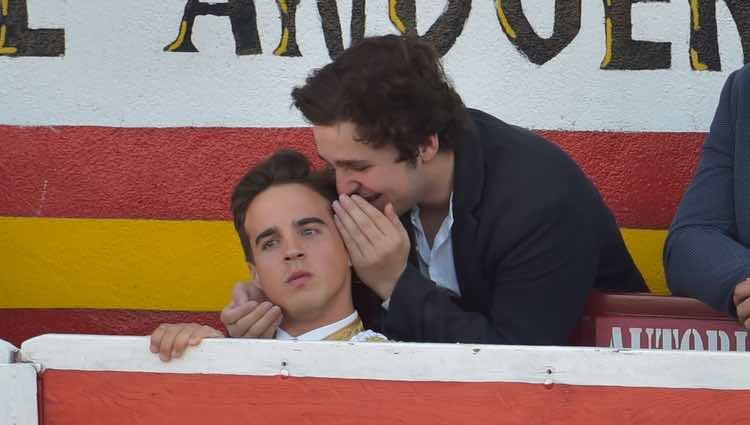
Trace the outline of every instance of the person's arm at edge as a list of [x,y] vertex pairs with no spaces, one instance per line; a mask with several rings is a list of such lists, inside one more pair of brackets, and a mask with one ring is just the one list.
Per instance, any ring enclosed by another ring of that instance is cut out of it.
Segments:
[[737,72],[732,73],[725,83],[709,134],[705,141],[698,169],[680,204],[674,220],[670,228],[664,251],[664,264],[668,285],[673,294],[698,298],[718,310],[736,316],[735,306],[732,299],[735,286],[750,275],[750,250],[737,242],[734,208],[734,153],[736,114],[738,93],[749,88],[737,87],[738,83],[750,86],[750,68],[745,67],[743,76]]

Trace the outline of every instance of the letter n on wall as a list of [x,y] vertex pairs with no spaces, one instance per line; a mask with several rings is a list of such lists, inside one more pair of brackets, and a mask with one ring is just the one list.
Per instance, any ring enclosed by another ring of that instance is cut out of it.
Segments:
[[28,24],[28,13],[26,0],[0,0],[1,11],[0,16],[0,56],[63,56],[65,51],[65,38],[63,29],[29,29]]

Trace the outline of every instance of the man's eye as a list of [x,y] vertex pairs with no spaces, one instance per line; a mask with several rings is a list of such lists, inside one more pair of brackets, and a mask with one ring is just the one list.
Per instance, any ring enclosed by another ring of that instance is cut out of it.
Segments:
[[277,245],[278,241],[274,239],[271,239],[266,241],[261,245],[261,249],[263,250],[266,250],[272,248]]
[[303,228],[301,232],[303,236],[311,236],[319,233],[319,230],[314,228]]
[[360,172],[365,171],[371,167],[370,165],[357,165],[351,167],[352,171]]

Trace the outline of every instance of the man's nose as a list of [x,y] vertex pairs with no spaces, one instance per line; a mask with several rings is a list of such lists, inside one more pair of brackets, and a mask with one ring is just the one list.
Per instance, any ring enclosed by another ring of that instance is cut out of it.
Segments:
[[302,259],[304,256],[304,252],[300,249],[299,245],[296,241],[292,241],[286,246],[285,261],[294,261]]
[[336,170],[336,189],[339,194],[343,194],[350,195],[356,192],[359,188],[359,183],[349,175],[349,173],[345,171]]

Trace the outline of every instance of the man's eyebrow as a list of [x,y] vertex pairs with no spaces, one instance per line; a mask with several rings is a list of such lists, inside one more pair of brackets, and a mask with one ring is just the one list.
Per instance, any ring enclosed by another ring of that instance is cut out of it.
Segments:
[[297,227],[301,227],[310,224],[317,224],[324,225],[325,227],[326,223],[320,218],[316,217],[306,217],[295,221],[294,223]]
[[274,226],[265,230],[258,235],[255,240],[255,244],[258,245],[262,239],[273,235],[278,233],[278,228]]
[[338,160],[333,162],[337,166],[345,168],[356,168],[368,165],[370,164],[369,161],[363,160]]

